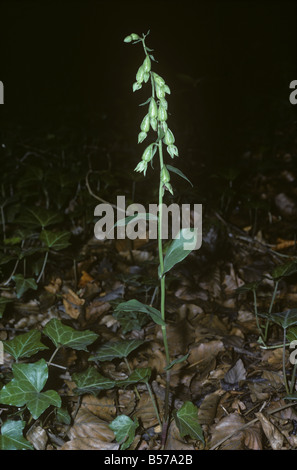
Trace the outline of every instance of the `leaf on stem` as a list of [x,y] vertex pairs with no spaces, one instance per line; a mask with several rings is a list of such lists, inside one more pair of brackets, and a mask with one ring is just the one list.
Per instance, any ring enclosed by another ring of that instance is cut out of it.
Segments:
[[198,421],[198,409],[192,402],[186,401],[179,410],[174,412],[175,420],[180,433],[181,437],[187,436],[187,435],[194,439],[197,439],[204,442],[203,432],[201,427]]
[[124,358],[128,356],[131,352],[143,344],[142,340],[131,339],[133,340],[126,340],[118,342],[109,342],[100,347],[95,353],[94,355],[89,358],[89,360],[97,360],[103,362],[112,360],[116,358]]
[[56,347],[70,347],[77,350],[82,350],[87,351],[87,346],[93,343],[98,337],[98,335],[89,330],[80,331],[73,329],[73,328],[63,324],[60,320],[54,318],[47,323],[43,329],[43,333],[50,338]]
[[41,414],[51,405],[59,407],[61,406],[61,399],[58,393],[53,390],[48,390],[45,392],[41,392],[48,378],[48,367],[44,359],[42,359],[36,363],[28,364],[23,363],[17,364],[13,364],[12,369],[14,377],[10,382],[1,389],[0,394],[0,403],[20,407],[26,405],[34,419],[38,419]]
[[8,353],[12,355],[16,360],[23,357],[29,357],[35,354],[39,351],[44,350],[49,348],[40,342],[41,337],[41,333],[36,330],[32,330],[28,332],[20,335],[19,335],[12,339],[4,342],[4,350]]

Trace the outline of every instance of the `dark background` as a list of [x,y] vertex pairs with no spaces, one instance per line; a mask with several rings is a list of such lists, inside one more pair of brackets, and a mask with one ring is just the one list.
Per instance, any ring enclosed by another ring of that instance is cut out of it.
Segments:
[[10,134],[20,126],[25,126],[34,133],[44,126],[50,131],[62,125],[73,127],[74,131],[84,128],[107,143],[118,138],[129,146],[135,145],[143,112],[137,105],[148,98],[149,89],[132,94],[132,85],[137,70],[143,59],[143,51],[139,45],[124,44],[123,38],[132,32],[141,33],[151,31],[146,43],[154,49],[154,55],[158,62],[154,66],[156,71],[165,78],[172,91],[169,101],[170,127],[174,130],[180,153],[190,155],[190,159],[219,163],[236,160],[242,153],[262,143],[271,142],[279,126],[294,119],[296,109],[289,102],[289,83],[296,78],[297,1],[274,0],[266,1],[231,1],[227,0],[193,1],[61,1],[11,1],[0,2],[0,77],[5,87],[5,104],[0,107],[1,131],[9,129]]

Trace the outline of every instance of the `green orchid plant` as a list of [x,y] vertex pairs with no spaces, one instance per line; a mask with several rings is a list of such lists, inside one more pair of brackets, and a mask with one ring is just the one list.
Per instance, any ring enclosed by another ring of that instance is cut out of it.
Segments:
[[[142,106],[147,106],[147,111],[141,122],[138,137],[138,143],[143,143],[151,129],[156,135],[156,140],[148,145],[143,152],[141,160],[135,167],[135,171],[142,173],[145,177],[148,170],[148,164],[152,164],[153,159],[157,152],[159,157],[159,189],[158,222],[158,245],[159,267],[158,271],[160,283],[160,315],[157,322],[161,325],[166,361],[165,371],[166,375],[166,388],[162,436],[163,445],[166,439],[166,433],[170,418],[169,394],[170,386],[170,369],[177,361],[171,361],[169,354],[168,342],[166,328],[165,302],[166,298],[166,287],[165,283],[166,275],[174,266],[185,258],[192,250],[185,249],[184,243],[188,239],[191,231],[194,246],[197,240],[197,230],[188,228],[180,231],[178,237],[174,239],[164,255],[162,239],[163,199],[167,190],[173,196],[173,189],[171,183],[170,173],[174,172],[188,181],[184,174],[173,166],[166,164],[163,152],[164,145],[171,159],[178,157],[179,153],[172,130],[168,126],[168,108],[167,95],[171,94],[170,89],[163,77],[152,70],[152,63],[157,61],[151,53],[153,50],[146,45],[146,39],[149,33],[141,35],[133,33],[124,38],[124,43],[142,44],[145,57],[136,74],[136,80],[133,84],[133,92],[141,89],[144,84],[151,84],[151,95]],[[177,360],[181,362],[186,359],[187,355]],[[199,431],[200,439],[203,435]],[[177,424],[180,422],[176,419]]]

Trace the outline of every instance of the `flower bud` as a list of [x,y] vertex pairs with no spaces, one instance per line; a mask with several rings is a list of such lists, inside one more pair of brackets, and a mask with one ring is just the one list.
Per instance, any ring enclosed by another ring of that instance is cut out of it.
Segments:
[[170,94],[171,94],[170,87],[169,89],[168,85],[165,84],[163,88],[165,92],[165,93]]
[[169,145],[174,144],[175,140],[174,136],[171,130],[169,129],[168,128],[165,134],[164,140],[163,140],[166,145]]
[[152,98],[150,102],[149,109],[149,114],[150,118],[156,118],[158,114],[158,110],[156,102],[154,98]]
[[165,98],[161,98],[159,103],[163,108],[167,110],[168,108],[168,103]]
[[144,72],[150,72],[151,68],[151,61],[149,56],[147,55],[145,59],[144,60],[143,65],[142,65],[144,69]]
[[137,72],[136,77],[136,81],[141,84],[143,82],[144,76],[144,70],[143,66],[140,66]]
[[150,124],[153,130],[156,131],[157,131],[157,119],[155,118],[151,118],[150,120]]
[[143,119],[140,126],[141,130],[142,131],[146,133],[149,131],[150,127],[150,117],[148,113]]
[[170,180],[170,175],[168,170],[166,166],[165,165],[162,167],[161,174],[161,180],[163,184],[165,184],[169,182]]
[[164,87],[160,87],[159,85],[156,85],[156,94],[159,99],[161,99],[165,97],[165,94]]
[[145,72],[144,75],[144,82],[147,83],[150,77],[150,76],[149,72]]
[[155,73],[153,73],[153,75],[155,83],[161,87],[165,85],[165,81],[162,77]]
[[133,92],[134,92],[142,88],[142,84],[137,82],[134,82],[133,85]]
[[153,157],[153,144],[150,144],[144,151],[142,156],[142,160],[147,163],[151,161]]
[[145,139],[147,137],[147,133],[145,132],[140,132],[138,135],[138,143],[142,143]]
[[167,117],[167,112],[165,108],[164,107],[160,105],[158,111],[158,120],[161,121],[166,121],[168,116]]
[[145,176],[147,169],[147,164],[144,160],[140,161],[134,170],[134,171],[142,173],[141,172],[145,173],[144,174],[144,176]]
[[124,42],[129,43],[132,41],[132,35],[129,35],[124,38]]
[[131,36],[132,40],[135,40],[140,39],[139,35],[135,33],[132,33]]
[[171,144],[167,146],[167,150],[171,157],[172,158],[174,158],[175,155],[178,156],[178,150],[176,146]]

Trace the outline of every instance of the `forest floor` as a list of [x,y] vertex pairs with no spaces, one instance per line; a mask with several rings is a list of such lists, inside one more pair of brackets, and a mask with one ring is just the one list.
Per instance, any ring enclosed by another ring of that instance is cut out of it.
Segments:
[[[151,369],[150,384],[162,417],[165,389],[165,356],[160,326],[144,315],[115,314],[116,306],[124,300],[135,299],[158,308],[157,244],[151,240],[97,240],[94,236],[94,207],[101,202],[96,196],[114,204],[118,195],[125,195],[128,202],[140,197],[143,203],[156,202],[157,193],[151,189],[154,180],[132,173],[138,157],[118,139],[111,147],[86,135],[81,141],[74,131],[62,130],[27,135],[25,130],[19,130],[17,137],[9,131],[3,136],[1,178],[1,205],[2,233],[0,266],[1,270],[0,339],[4,345],[3,363],[0,367],[0,383],[3,388],[12,378],[11,368],[15,360],[5,347],[6,342],[33,330],[40,331],[42,343],[49,349],[39,351],[28,358],[20,357],[18,363],[33,363],[43,358],[52,362],[47,388],[59,392],[65,414],[58,414],[50,407],[34,420],[25,406],[0,404],[1,426],[9,419],[25,421],[24,436],[37,449],[119,449],[114,434],[108,426],[119,413],[138,419],[139,424],[129,450],[157,450],[161,448],[161,429],[147,388],[144,383],[121,389],[107,388],[95,393],[76,394],[73,377],[89,368],[89,357],[97,348],[112,341],[139,340],[141,345],[125,358],[116,358],[96,363],[99,373],[113,381],[125,380],[135,368]],[[297,177],[295,128],[279,131],[277,144],[273,148],[249,150],[228,168],[196,168],[198,188],[191,189],[183,181],[175,195],[174,202],[203,203],[203,240],[201,249],[193,252],[171,272],[167,280],[166,302],[167,330],[170,356],[172,360],[187,356],[184,361],[176,363],[171,369],[170,398],[172,407],[178,409],[188,400],[198,407],[198,420],[203,431],[204,441],[187,436],[181,436],[174,420],[169,425],[165,450],[232,449],[297,449],[297,390],[290,342],[297,338],[297,255],[296,248],[297,218]],[[54,345],[43,333],[46,324],[54,318],[78,331],[89,330],[99,336],[87,349],[60,347],[53,360]],[[259,341],[260,335],[264,336],[268,317],[269,322],[265,341]],[[63,241],[50,238],[59,233]],[[40,233],[48,230],[46,240]]]

